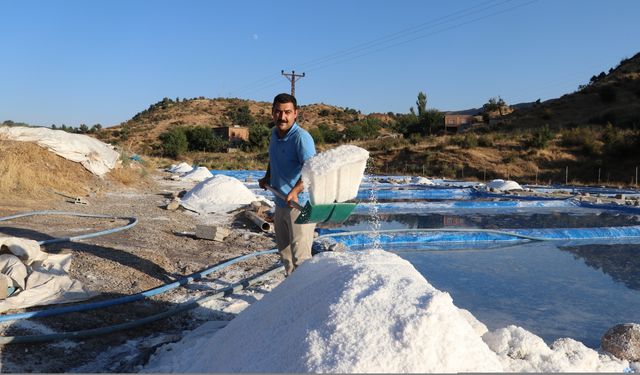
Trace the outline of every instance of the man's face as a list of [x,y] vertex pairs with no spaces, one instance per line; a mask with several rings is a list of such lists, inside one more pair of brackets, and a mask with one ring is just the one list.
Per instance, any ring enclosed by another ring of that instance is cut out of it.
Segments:
[[272,110],[273,121],[278,129],[280,135],[282,136],[286,134],[296,120],[297,116],[297,111],[294,107],[293,103],[276,103]]

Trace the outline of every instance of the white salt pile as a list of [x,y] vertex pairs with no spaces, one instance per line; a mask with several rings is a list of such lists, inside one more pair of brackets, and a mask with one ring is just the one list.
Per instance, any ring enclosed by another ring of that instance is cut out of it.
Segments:
[[174,173],[178,173],[180,174],[189,172],[193,170],[194,168],[189,164],[185,162],[182,162],[178,164],[177,165],[173,164],[171,166],[168,170],[169,172]]
[[197,167],[183,175],[179,178],[183,181],[194,182],[200,182],[213,177],[212,173],[205,167]]
[[357,196],[359,186],[362,180],[369,152],[359,147],[351,145],[343,145],[318,154],[306,161],[302,170],[302,178],[306,189],[309,193],[311,204],[330,204],[336,202],[344,202]]
[[226,212],[251,203],[251,202],[261,200],[268,201],[263,197],[259,197],[252,193],[242,182],[235,178],[223,175],[215,175],[215,176],[199,183],[195,187],[185,194],[179,203],[185,208],[202,214],[220,212]]
[[522,186],[516,182],[511,180],[506,181],[502,179],[494,179],[486,185],[487,189],[492,189],[498,191],[523,190]]
[[418,177],[415,183],[421,185],[435,185],[435,183],[429,179],[425,177]]
[[629,364],[597,353],[572,340],[562,341],[550,349],[536,336],[520,328],[512,327],[483,334],[487,329],[469,313],[454,306],[449,295],[434,288],[408,262],[393,254],[381,251],[367,251],[356,253],[322,253],[309,260],[271,292],[242,312],[223,329],[208,337],[201,334],[187,335],[179,342],[166,345],[157,351],[143,371],[148,372],[213,372],[328,373],[467,372],[531,371],[599,371],[622,372]]

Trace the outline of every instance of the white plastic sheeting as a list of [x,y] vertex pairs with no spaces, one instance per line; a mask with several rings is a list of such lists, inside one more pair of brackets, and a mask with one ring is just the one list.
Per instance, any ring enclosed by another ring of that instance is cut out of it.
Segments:
[[306,161],[302,170],[302,178],[312,204],[330,204],[336,202],[343,202],[356,197],[362,180],[369,154],[365,149],[352,145],[343,145],[318,154]]
[[17,289],[15,293],[7,298],[0,301],[0,312],[36,306],[77,301],[88,299],[95,294],[86,291],[79,281],[71,279],[68,275],[71,264],[72,254],[49,254],[40,250],[39,244],[33,240],[15,237],[0,237],[0,247],[3,253],[0,257],[0,272],[10,285]]
[[114,150],[112,146],[86,135],[69,133],[61,130],[54,130],[46,128],[32,127],[14,127],[0,126],[0,136],[13,141],[33,142],[66,159],[79,163],[91,172],[101,177],[115,167],[119,157],[119,153]]

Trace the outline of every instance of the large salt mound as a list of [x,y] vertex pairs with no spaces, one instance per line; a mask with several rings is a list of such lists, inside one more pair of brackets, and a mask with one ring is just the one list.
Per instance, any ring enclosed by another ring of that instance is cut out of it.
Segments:
[[265,200],[261,197],[258,197],[254,194],[240,181],[232,177],[221,175],[215,175],[215,176],[199,183],[195,187],[185,194],[180,203],[183,207],[196,212],[206,214],[206,213],[225,212],[250,203],[257,200]]
[[249,307],[205,343],[195,346],[187,342],[180,343],[157,354],[145,371],[162,372],[209,372],[335,373],[370,372],[380,373],[403,372],[467,372],[472,371],[491,372],[503,370],[497,357],[474,331],[472,326],[453,304],[449,295],[434,288],[406,261],[392,254],[380,250],[360,253],[323,253],[306,262],[280,285],[262,299]]
[[511,180],[494,179],[486,185],[487,189],[491,189],[492,188],[495,190],[500,191],[523,190],[522,186],[516,182]]
[[213,176],[209,170],[205,167],[197,167],[180,177],[182,181],[199,182],[203,181],[212,177],[214,177]]
[[184,173],[191,172],[194,168],[189,164],[185,162],[182,162],[177,165],[172,165],[168,170],[169,172],[174,173]]
[[415,183],[421,185],[427,185],[431,186],[436,184],[431,180],[425,177],[418,177]]
[[254,372],[285,373],[328,373],[469,372],[593,372],[597,371],[620,372],[627,370],[629,363],[598,353],[571,339],[559,339],[550,348],[537,336],[519,327],[511,326],[490,332],[468,312],[455,307],[449,295],[434,288],[408,262],[393,254],[381,251],[364,251],[341,253],[322,253],[307,261],[270,293],[248,307],[223,329],[211,334],[211,329],[204,327],[186,335],[181,341],[163,346],[153,355],[143,372],[249,373]]
[[311,204],[330,204],[336,202],[343,202],[356,197],[361,183],[369,154],[368,150],[352,145],[343,145],[318,154],[304,162],[301,174],[305,188],[309,193]]

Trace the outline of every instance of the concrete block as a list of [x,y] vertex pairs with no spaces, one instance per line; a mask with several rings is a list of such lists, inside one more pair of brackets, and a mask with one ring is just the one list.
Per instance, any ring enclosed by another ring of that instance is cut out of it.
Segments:
[[226,228],[220,226],[208,225],[196,225],[196,237],[199,238],[212,240],[221,242],[230,234],[230,230]]

